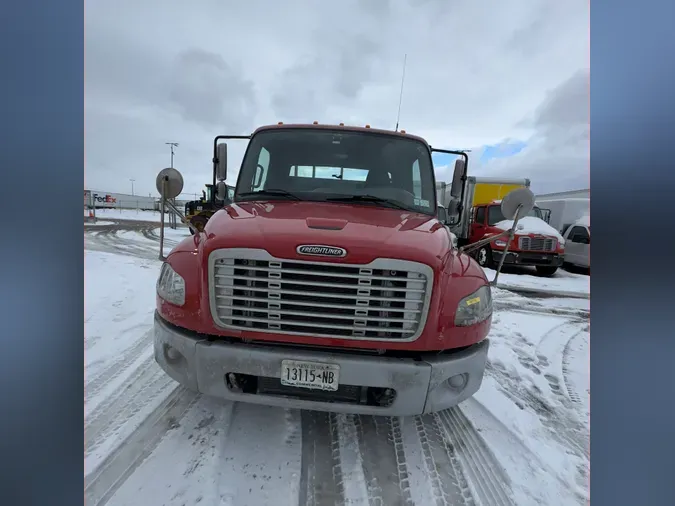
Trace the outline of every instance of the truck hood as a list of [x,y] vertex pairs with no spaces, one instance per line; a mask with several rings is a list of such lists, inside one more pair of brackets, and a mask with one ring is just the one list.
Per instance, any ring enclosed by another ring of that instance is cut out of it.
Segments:
[[[559,241],[562,241],[563,239],[559,232],[542,220],[536,217],[526,216],[519,220],[515,235],[541,235],[555,238]],[[501,230],[508,230],[513,226],[514,220],[505,220],[495,224],[494,228]]]
[[215,214],[206,225],[205,253],[221,248],[233,248],[240,247],[264,249],[277,258],[300,259],[312,259],[295,252],[299,245],[319,245],[341,247],[348,251],[344,258],[321,258],[322,261],[357,263],[368,263],[379,257],[397,258],[421,262],[434,267],[439,265],[452,247],[447,229],[433,217],[423,214],[368,205],[298,201],[275,201],[244,202],[231,204]]

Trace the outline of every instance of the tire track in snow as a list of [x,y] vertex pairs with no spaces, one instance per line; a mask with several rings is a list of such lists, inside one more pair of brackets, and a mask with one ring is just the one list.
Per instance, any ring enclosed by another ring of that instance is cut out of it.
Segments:
[[[587,324],[581,324],[577,322],[569,322],[556,327],[547,333],[536,347],[537,355],[546,367],[544,377],[548,382],[551,390],[567,413],[568,429],[558,434],[574,448],[581,451],[586,458],[590,459],[590,440],[587,429],[579,419],[579,408],[570,395],[570,389],[566,387],[569,382],[565,364],[566,357],[569,353],[570,344],[578,337],[586,332]],[[550,357],[550,363],[546,357]]]
[[176,427],[185,414],[201,396],[180,386],[175,389],[140,425],[137,429],[124,440],[101,464],[97,469],[85,478],[85,503],[89,506],[104,506],[124,482],[153,451],[167,431]]
[[396,441],[394,434],[395,426],[398,421],[394,418],[356,415],[354,419],[363,463],[364,477],[366,481],[370,506],[403,506],[412,504],[404,455],[400,435]]
[[300,496],[299,505],[318,506],[326,504],[344,504],[344,493],[342,473],[339,457],[339,445],[336,424],[331,425],[329,419],[330,414],[326,412],[303,410],[301,414],[302,438],[302,467],[300,485]]
[[[151,243],[147,243],[143,241],[138,241],[118,236],[118,233],[127,231],[136,232],[143,235],[154,243],[156,240],[151,236],[150,232],[159,227],[159,223],[136,221],[126,221],[116,220],[113,225],[109,225],[97,227],[85,227],[85,248],[90,249],[134,256],[145,259],[158,260],[158,253],[153,250]],[[166,244],[170,245],[172,241],[165,238]]]
[[590,299],[590,293],[551,289],[530,287],[511,285],[503,285],[499,284],[497,288],[508,291],[515,294],[519,294],[527,296],[556,297],[582,299]]
[[590,319],[590,312],[582,309],[564,308],[558,308],[541,305],[528,301],[516,302],[495,300],[492,307],[497,311],[508,310],[506,311],[528,314],[538,314],[562,316],[584,320]]
[[343,480],[344,502],[349,505],[369,505],[369,495],[364,472],[363,459],[358,442],[357,428],[355,422],[355,415],[347,414],[338,414],[330,413],[329,422],[332,431],[336,430],[339,453],[340,466]]
[[[506,463],[517,463],[517,468],[500,466],[505,483],[509,483],[507,469],[513,471],[519,482],[526,480],[532,483],[549,482],[551,486],[546,489],[527,487],[522,487],[523,483],[518,483],[519,497],[513,497],[513,504],[551,504],[551,498],[555,497],[557,502],[564,502],[563,498],[568,495],[574,495],[580,504],[586,504],[586,499],[580,491],[570,491],[570,484],[560,477],[559,469],[554,469],[548,462],[544,460],[517,435],[476,398],[472,397],[463,402],[458,410],[469,420],[474,430],[480,432],[480,437],[485,443],[491,452],[497,453],[502,461]],[[580,485],[582,491],[587,486],[587,482]]]
[[259,505],[270,504],[295,506],[299,503],[301,474],[301,439],[300,415],[298,411],[247,403],[237,403],[234,407],[228,435],[223,436],[218,450],[220,457],[218,463],[220,471],[216,480],[216,499],[219,506]]
[[104,443],[109,444],[113,443],[114,435],[119,431],[140,412],[161,396],[176,388],[176,382],[162,371],[154,361],[154,356],[150,355],[141,364],[126,382],[121,385],[109,399],[93,411],[85,426],[85,457],[92,455],[96,449]]
[[145,333],[129,348],[121,355],[112,361],[101,371],[94,375],[92,379],[86,381],[85,396],[85,402],[96,397],[106,385],[125,372],[133,363],[151,344],[153,334],[153,330],[151,329]]
[[460,408],[456,407],[438,413],[435,415],[446,430],[446,434],[454,454],[459,462],[463,474],[467,479],[473,498],[477,499],[478,504],[486,506],[514,506],[511,496],[506,475],[501,465],[478,433],[473,425],[467,418]]
[[425,468],[431,488],[433,504],[439,506],[474,505],[465,479],[456,462],[453,449],[448,445],[438,424],[436,416],[432,415],[414,416],[414,421],[423,455]]
[[[590,459],[589,445],[590,441],[586,428],[580,423],[571,407],[567,397],[562,394],[553,375],[543,374],[551,386],[551,391],[558,397],[560,408],[551,405],[544,399],[536,386],[528,387],[523,385],[520,377],[514,376],[499,363],[488,360],[486,367],[486,373],[494,377],[501,392],[509,398],[521,409],[529,408],[536,413],[542,424],[546,427],[553,438],[576,453],[583,458]],[[522,350],[514,348],[522,364],[536,374],[550,368],[550,360],[562,361],[563,348],[569,339],[581,332],[582,322],[574,321],[566,321],[555,327],[545,334],[536,348],[537,364],[531,356],[526,356]],[[562,366],[560,366],[560,376],[562,373]]]
[[497,366],[489,364],[487,372],[493,376],[499,384],[498,388],[502,393],[513,401],[516,406],[522,410],[529,408],[537,415],[540,421],[554,439],[584,458],[590,459],[589,444],[589,439],[585,433],[585,428],[575,419],[571,418],[568,414],[552,406],[538,395],[521,385],[519,380],[511,376]]
[[562,361],[562,377],[567,394],[571,400],[579,406],[583,408],[583,403],[580,396],[569,377],[570,377],[571,360],[570,356],[572,345],[578,337],[588,330],[586,328],[568,340],[563,350]]

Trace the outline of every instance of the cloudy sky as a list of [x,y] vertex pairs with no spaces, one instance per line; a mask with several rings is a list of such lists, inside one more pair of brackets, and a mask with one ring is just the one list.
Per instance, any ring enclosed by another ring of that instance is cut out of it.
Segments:
[[[136,194],[155,194],[155,174],[170,163],[169,142],[178,142],[174,164],[185,176],[184,197],[200,192],[210,179],[213,136],[220,134],[248,134],[259,125],[281,121],[362,124],[391,129],[395,126],[404,53],[407,63],[400,127],[426,138],[434,148],[470,149],[470,174],[530,178],[536,193],[589,187],[589,0],[546,1],[542,0],[342,0],[338,2],[323,0],[247,0],[243,2],[220,0],[110,0],[85,3],[85,187],[129,194],[133,178]],[[230,143],[228,182],[234,183],[245,144]],[[438,180],[448,180],[448,159],[436,160]]]

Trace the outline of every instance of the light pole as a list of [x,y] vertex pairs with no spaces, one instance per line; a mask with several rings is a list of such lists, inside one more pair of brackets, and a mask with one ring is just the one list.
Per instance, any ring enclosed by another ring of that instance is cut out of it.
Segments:
[[164,143],[170,146],[171,158],[171,160],[170,167],[173,168],[174,150],[174,148],[178,146],[179,144],[180,143],[172,142],[171,142]]
[[131,183],[131,195],[134,196],[134,185],[135,179],[129,179],[129,180]]

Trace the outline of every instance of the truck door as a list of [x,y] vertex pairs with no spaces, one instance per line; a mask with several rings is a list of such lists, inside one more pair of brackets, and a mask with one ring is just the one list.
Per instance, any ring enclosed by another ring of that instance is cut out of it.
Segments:
[[479,206],[472,209],[472,222],[470,227],[469,236],[469,243],[474,243],[482,238],[486,231],[486,206]]

